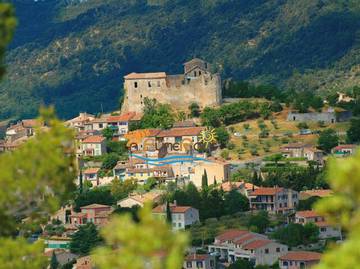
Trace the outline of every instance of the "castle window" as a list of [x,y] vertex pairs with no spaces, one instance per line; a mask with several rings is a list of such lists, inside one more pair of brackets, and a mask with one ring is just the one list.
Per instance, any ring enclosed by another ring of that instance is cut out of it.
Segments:
[[141,93],[140,98],[142,98],[143,97]]
[[134,88],[137,88],[138,86],[138,82],[134,82]]
[[148,81],[148,87],[151,88],[151,81]]
[[157,87],[160,87],[160,81],[157,81]]
[[201,71],[199,71],[199,77],[201,75]]

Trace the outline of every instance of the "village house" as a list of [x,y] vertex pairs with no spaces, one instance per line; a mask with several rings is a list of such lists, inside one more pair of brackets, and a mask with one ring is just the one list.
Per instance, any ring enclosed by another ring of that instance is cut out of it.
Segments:
[[223,190],[225,192],[229,192],[233,190],[236,190],[243,195],[247,197],[255,190],[259,188],[259,187],[251,183],[250,183],[243,181],[239,181],[235,182],[231,181],[227,181],[227,182],[222,183],[219,188]]
[[78,131],[85,130],[85,124],[95,119],[95,116],[91,114],[89,114],[85,112],[86,113],[79,113],[79,116],[76,117],[65,122],[66,126],[68,126],[77,130]]
[[138,180],[138,183],[145,183],[148,178],[155,178],[161,181],[165,181],[169,179],[173,179],[174,178],[174,174],[171,166],[169,165],[165,165],[163,166],[158,166],[139,168],[135,167],[127,168],[126,171],[125,180],[134,178]]
[[211,185],[215,183],[222,183],[222,182],[230,180],[230,176],[231,168],[229,163],[219,160],[208,158],[208,161],[197,161],[193,164],[193,168],[194,174],[190,176],[191,183],[192,182],[193,182],[195,186],[200,187],[202,186],[202,178],[206,170],[208,181],[208,185]]
[[355,100],[355,99],[348,95],[348,94],[340,92],[337,92],[338,96],[338,100],[337,101],[338,103],[342,102],[344,103],[348,103]]
[[349,156],[355,154],[355,153],[357,149],[358,145],[352,144],[343,144],[345,145],[340,145],[333,148],[332,150],[332,154],[333,154],[337,157],[344,157]]
[[99,178],[98,173],[100,170],[100,168],[88,168],[83,171],[84,179],[85,180],[87,180],[91,182],[93,186],[98,186],[99,184]]
[[282,256],[288,252],[288,248],[287,246],[268,239],[268,237],[264,235],[243,230],[232,229],[225,231],[216,237],[214,243],[208,246],[209,253],[218,256],[220,260],[224,260],[230,263],[232,263],[239,259],[244,259],[249,261],[255,265],[272,265]]
[[328,197],[332,195],[333,193],[334,192],[330,189],[314,189],[310,190],[302,191],[300,193],[300,200],[304,200],[308,199],[312,197],[320,197],[318,198]]
[[93,120],[89,121],[84,124],[84,129],[87,130],[91,130],[100,132],[106,128],[107,128],[108,124],[107,120],[110,115],[102,115],[102,116],[98,118],[94,118]]
[[91,256],[85,256],[78,258],[73,268],[76,269],[93,269],[94,267],[92,265]]
[[[172,226],[173,230],[182,230],[191,225],[199,222],[199,211],[196,209],[192,207],[186,206],[177,206],[175,201],[175,203],[170,205],[171,216]],[[166,205],[159,205],[152,210],[152,214],[156,217],[166,220],[167,214],[166,209]]]
[[315,265],[319,263],[321,258],[321,254],[316,252],[304,251],[290,251],[284,255],[279,258],[279,263],[280,269],[306,269],[311,268]]
[[160,202],[161,198],[164,193],[164,191],[156,190],[141,194],[129,194],[129,196],[117,202],[117,205],[123,208],[131,208],[135,206],[143,207],[145,203],[149,203],[156,204]]
[[113,169],[113,174],[114,178],[117,177],[120,181],[124,181],[126,177],[126,170],[129,166],[129,163],[126,161],[118,161],[116,165]]
[[324,217],[312,210],[307,210],[309,211],[297,211],[295,215],[295,223],[299,224],[304,225],[308,223],[312,223],[319,227],[319,238],[323,239],[332,238],[341,238],[342,236],[340,227],[336,227],[327,223]]
[[114,129],[116,131],[116,135],[123,136],[123,135],[128,133],[130,124],[133,122],[139,121],[141,119],[140,114],[136,114],[135,112],[131,112],[121,115],[112,115],[107,118],[107,126]]
[[186,127],[182,128],[174,128],[167,130],[163,130],[155,136],[160,143],[165,144],[168,153],[185,153],[190,154],[197,151],[196,145],[199,141],[199,136],[201,132],[206,128],[203,127]]
[[48,257],[48,258],[50,262],[53,254],[54,253],[59,264],[60,268],[66,264],[73,262],[75,262],[79,255],[74,254],[64,249],[58,249],[52,250],[52,249],[45,252],[44,255]]
[[83,155],[86,156],[100,156],[106,153],[106,140],[104,137],[97,135],[93,136],[89,136],[84,139],[81,143],[81,147]]
[[273,213],[285,213],[289,212],[294,211],[299,201],[299,193],[293,190],[277,187],[269,188],[271,187],[261,187],[257,189],[250,193],[249,197],[250,205],[251,210],[264,210]]
[[283,146],[282,149],[282,155],[287,158],[303,158],[309,161],[314,161],[322,164],[323,162],[323,153],[322,151],[315,148],[311,145],[300,143],[291,143],[293,144],[288,144]]
[[215,269],[216,267],[216,261],[215,257],[212,256],[207,254],[199,254],[193,253],[195,254],[190,254],[186,256],[183,265],[183,269],[195,269],[199,268],[204,269]]
[[74,211],[70,217],[70,223],[74,225],[82,225],[88,223],[93,223],[96,225],[104,225],[108,223],[108,219],[113,210],[112,210],[111,206],[106,205],[94,204],[90,204],[92,205],[84,206],[80,208],[81,212],[77,213],[75,212]]
[[325,111],[321,112],[297,113],[299,112],[289,112],[288,116],[287,117],[287,121],[309,122],[318,122],[320,121],[328,123],[332,123],[349,121],[352,117],[352,113],[353,112],[340,109],[329,108]]
[[28,137],[35,135],[35,127],[39,126],[40,123],[35,119],[27,119],[19,121],[15,124],[8,127],[5,134],[5,141],[10,143],[15,141],[21,138]]

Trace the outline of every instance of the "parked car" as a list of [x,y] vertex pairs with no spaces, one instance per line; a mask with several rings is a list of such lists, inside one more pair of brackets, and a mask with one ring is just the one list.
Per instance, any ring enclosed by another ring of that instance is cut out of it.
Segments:
[[241,137],[241,133],[239,132],[235,132],[233,135],[236,137]]
[[312,134],[312,131],[309,129],[301,129],[299,133],[301,135],[308,135]]

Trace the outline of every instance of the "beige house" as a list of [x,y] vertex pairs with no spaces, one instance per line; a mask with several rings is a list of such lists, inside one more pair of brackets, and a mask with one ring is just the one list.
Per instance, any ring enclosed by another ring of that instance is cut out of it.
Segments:
[[293,190],[277,187],[270,188],[266,187],[261,187],[251,192],[249,196],[250,206],[251,210],[263,210],[274,213],[284,213],[294,211],[299,202],[299,193]]
[[79,116],[69,120],[65,122],[66,125],[77,130],[78,131],[85,130],[85,124],[95,119],[95,116],[91,114],[89,114],[85,112],[86,113],[80,113]]
[[99,178],[98,173],[100,169],[101,168],[88,168],[83,171],[84,179],[85,180],[87,180],[91,182],[93,186],[98,186],[99,184]]
[[331,225],[327,222],[326,221],[324,217],[312,210],[308,210],[310,211],[300,211],[296,212],[295,219],[295,223],[299,224],[304,225],[308,223],[313,223],[317,226],[319,227],[319,238],[323,239],[332,238],[342,238],[341,230],[340,227],[337,227],[333,225]]
[[230,165],[229,163],[221,161],[222,160],[209,159],[209,161],[203,161],[196,162],[193,168],[194,168],[194,173],[191,177],[190,180],[196,185],[194,186],[201,187],[202,185],[202,175],[203,177],[205,170],[207,175],[208,181],[208,185],[211,185],[215,183],[221,183],[230,179],[230,171],[231,173]]
[[315,161],[319,163],[323,163],[323,153],[322,151],[315,148],[311,145],[300,143],[291,143],[293,144],[288,144],[282,147],[282,153],[284,157],[289,158],[304,158],[309,161]]
[[[199,212],[197,209],[187,206],[178,206],[175,204],[171,204],[170,207],[172,223],[172,226],[173,230],[182,230],[191,225],[199,222]],[[164,219],[166,219],[167,214],[166,211],[166,205],[159,205],[152,210],[152,214],[157,217]]]
[[100,156],[106,153],[106,140],[104,137],[97,135],[93,135],[95,136],[89,136],[84,139],[81,143],[81,147],[82,153],[84,156]]
[[132,122],[136,122],[142,118],[134,112],[129,112],[122,115],[118,115],[109,116],[107,119],[107,126],[112,128],[116,130],[116,134],[122,136],[128,133],[129,131],[129,126]]
[[280,269],[306,269],[311,268],[318,264],[319,263],[321,258],[321,254],[316,252],[304,251],[291,251],[286,254],[280,257],[279,259],[279,263]]
[[272,265],[282,256],[288,252],[288,248],[286,245],[280,244],[272,240],[270,240],[264,235],[243,230],[232,229],[223,232],[216,237],[214,243],[208,246],[209,253],[220,256],[221,259],[225,259],[230,263],[232,263],[239,259],[245,259],[257,265]]
[[164,192],[165,191],[154,191],[148,192],[144,194],[130,194],[128,197],[121,200],[117,202],[117,205],[123,208],[130,208],[134,206],[136,206],[143,207],[145,203],[150,203],[154,204],[159,203]]
[[197,254],[193,253],[195,254],[190,254],[186,256],[183,265],[183,269],[194,269],[198,268],[205,269],[215,269],[216,267],[216,261],[215,257],[207,254]]

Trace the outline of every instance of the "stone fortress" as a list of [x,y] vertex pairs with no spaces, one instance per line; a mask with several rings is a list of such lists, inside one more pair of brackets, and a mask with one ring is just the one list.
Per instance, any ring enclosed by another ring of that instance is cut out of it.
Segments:
[[124,77],[124,102],[122,108],[122,113],[133,112],[142,113],[144,105],[144,100],[146,97],[150,99],[155,99],[160,103],[169,104],[174,110],[188,110],[189,105],[193,103],[197,103],[201,109],[207,106],[215,106],[220,105],[222,100],[221,89],[221,79],[219,74],[212,73],[210,64],[198,58],[194,58],[184,64],[184,74],[174,75],[168,75],[164,72],[150,73],[130,73]]

